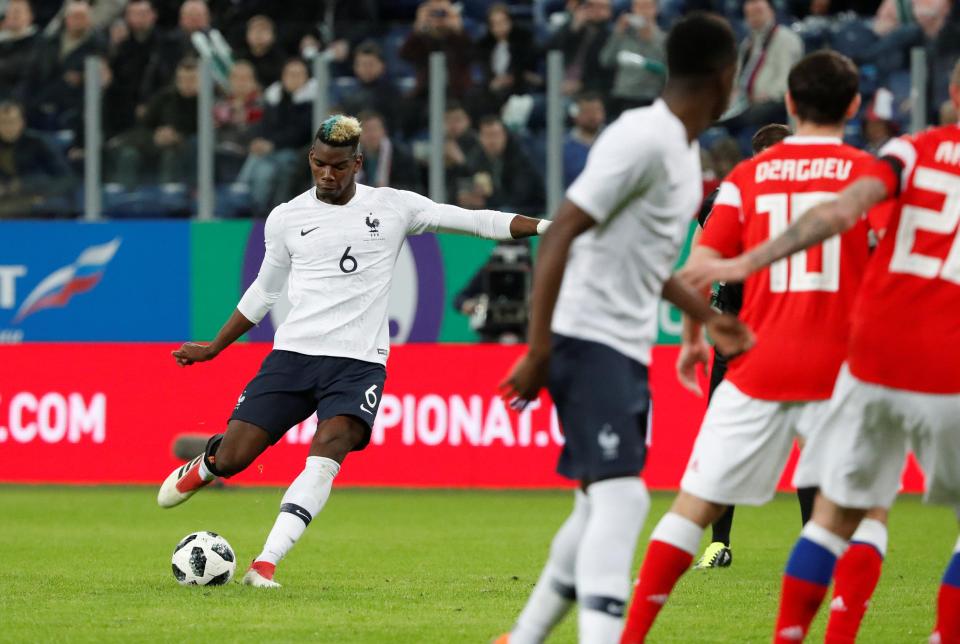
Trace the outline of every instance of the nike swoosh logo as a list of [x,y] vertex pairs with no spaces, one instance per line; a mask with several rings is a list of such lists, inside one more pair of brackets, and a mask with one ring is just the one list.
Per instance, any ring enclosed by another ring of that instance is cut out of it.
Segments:
[[300,233],[302,237],[310,233],[319,228],[319,226],[318,226],[305,231],[306,230],[301,229]]

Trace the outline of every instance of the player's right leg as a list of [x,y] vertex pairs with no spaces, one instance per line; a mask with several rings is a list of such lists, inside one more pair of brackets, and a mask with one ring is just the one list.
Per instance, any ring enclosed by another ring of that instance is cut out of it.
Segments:
[[[774,642],[794,642],[804,638],[826,594],[839,559],[847,550],[848,543],[860,525],[864,525],[863,539],[884,546],[885,530],[882,541],[877,533],[870,536],[870,522],[860,523],[869,508],[889,508],[897,494],[907,448],[907,437],[904,427],[906,416],[891,397],[892,390],[859,381],[844,366],[841,370],[828,411],[803,451],[795,479],[798,483],[802,471],[815,473],[821,485],[811,521],[807,523],[791,553],[785,569]],[[816,461],[815,468],[807,468],[811,459]]]
[[212,436],[203,454],[170,474],[162,485],[158,497],[158,504],[165,508],[179,505],[216,477],[229,477],[244,470],[268,447],[280,439],[287,430],[310,416],[317,409],[310,366],[312,357],[281,350],[273,350],[266,356],[258,372],[241,393],[229,420],[226,434]]
[[[735,506],[731,505],[711,526],[712,535],[710,543],[697,562],[694,568],[701,569],[707,569],[723,567],[729,567],[732,562],[732,553],[730,542]],[[714,359],[711,370],[708,397],[708,405],[717,388],[724,379],[727,369],[728,361],[714,348]]]
[[706,526],[717,519],[729,504],[762,505],[773,497],[778,479],[792,448],[794,415],[802,407],[755,399],[743,394],[731,382],[724,382],[718,388],[705,416],[681,484],[681,491],[671,509],[655,527],[636,583],[633,600],[621,642],[627,644],[643,642],[678,580],[690,567]]
[[186,464],[171,472],[161,486],[158,495],[158,503],[161,507],[169,508],[183,503],[199,490],[213,481],[218,476],[229,477],[243,470],[271,444],[270,437],[264,429],[253,424],[237,420],[231,420],[228,424],[226,433],[212,436],[208,442],[205,451]]
[[639,474],[645,462],[649,393],[646,367],[603,344],[555,335],[550,368],[550,389],[566,439],[558,467],[559,474],[582,483],[572,513],[554,539],[548,561],[532,594],[511,633],[503,639],[511,644],[541,643],[576,600],[579,608],[578,625],[580,642],[617,643],[622,629],[624,607],[629,596],[631,567],[636,543],[650,505],[648,492]]

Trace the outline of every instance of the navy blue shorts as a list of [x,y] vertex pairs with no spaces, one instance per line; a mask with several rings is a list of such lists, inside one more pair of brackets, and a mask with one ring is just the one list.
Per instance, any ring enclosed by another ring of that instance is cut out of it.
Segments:
[[258,373],[248,384],[239,398],[230,420],[239,420],[264,428],[274,444],[292,427],[306,419],[315,412],[321,421],[335,416],[344,415],[356,417],[367,426],[366,438],[355,449],[362,449],[367,445],[382,395],[386,374],[384,366],[350,358],[306,355],[282,350],[272,350],[264,360]]
[[548,388],[557,410],[565,441],[556,471],[566,478],[587,482],[617,477],[639,475],[645,463],[647,422],[650,405],[647,367],[642,364],[603,344],[554,334]]

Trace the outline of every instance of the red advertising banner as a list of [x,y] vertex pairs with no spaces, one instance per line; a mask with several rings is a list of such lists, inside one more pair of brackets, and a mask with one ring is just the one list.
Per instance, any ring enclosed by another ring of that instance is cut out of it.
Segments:
[[[170,356],[175,344],[25,344],[0,346],[0,481],[28,483],[159,483],[177,463],[170,450],[178,434],[221,432],[238,396],[271,348],[265,344],[236,345],[212,362],[180,369]],[[451,487],[556,487],[570,484],[553,472],[563,438],[553,406],[546,395],[522,414],[507,409],[496,394],[496,385],[523,350],[520,346],[408,344],[392,348],[385,390],[369,448],[349,456],[336,482],[340,485]],[[677,347],[656,347],[650,381],[654,404],[650,452],[644,477],[651,489],[677,488],[706,404],[680,387],[673,373]],[[250,485],[287,485],[302,468],[316,422],[313,418],[297,426],[231,483]],[[904,478],[905,491],[921,490],[922,478],[912,462]],[[780,487],[789,481],[793,458]]]

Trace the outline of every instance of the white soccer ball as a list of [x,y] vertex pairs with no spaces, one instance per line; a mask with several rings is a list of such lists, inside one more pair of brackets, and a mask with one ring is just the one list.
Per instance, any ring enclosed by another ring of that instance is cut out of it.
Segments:
[[202,531],[187,535],[175,547],[172,558],[172,569],[174,577],[182,585],[197,585],[201,586],[226,584],[232,579],[236,566],[236,558],[233,550],[226,539],[214,532]]

